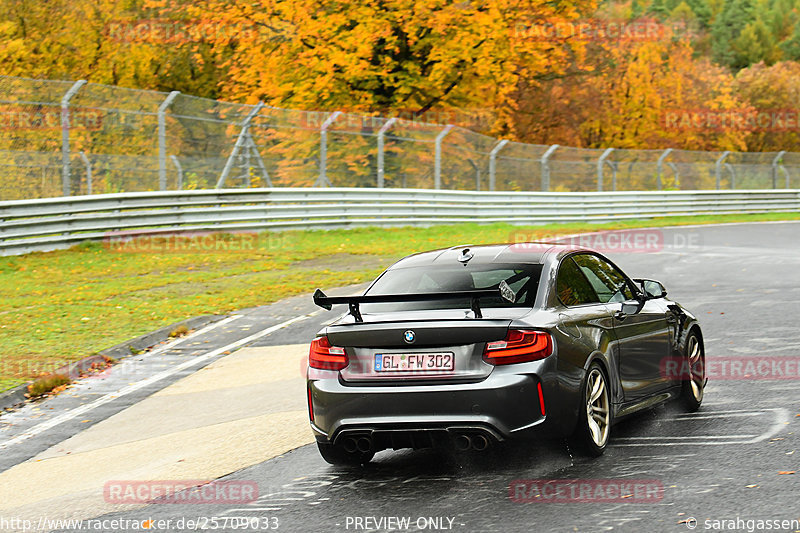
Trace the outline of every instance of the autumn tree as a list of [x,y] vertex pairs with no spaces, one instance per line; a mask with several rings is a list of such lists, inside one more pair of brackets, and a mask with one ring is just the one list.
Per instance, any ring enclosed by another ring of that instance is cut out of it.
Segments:
[[[0,5],[0,73],[15,76],[56,79],[85,79],[97,83],[158,90],[177,90],[199,96],[216,97],[222,72],[214,65],[225,59],[212,55],[209,47],[199,35],[192,50],[181,47],[168,35],[168,21],[155,20],[159,13],[144,7],[144,0],[77,2],[66,0],[4,0]],[[181,39],[193,39],[192,34]]]
[[583,71],[575,75],[540,84],[536,91],[521,95],[520,109],[532,112],[532,117],[524,117],[523,122],[534,127],[526,129],[521,124],[519,130],[529,141],[589,147],[719,149],[742,150],[744,133],[725,130],[690,128],[666,121],[670,113],[696,111],[704,109],[720,112],[742,108],[732,85],[733,78],[725,69],[712,64],[707,60],[695,60],[688,40],[674,41],[668,39],[663,41],[621,42],[607,42],[595,47]]
[[800,64],[790,61],[777,63],[771,66],[760,63],[740,71],[735,78],[734,87],[737,92],[754,110],[763,113],[766,117],[775,116],[779,119],[766,127],[758,127],[747,136],[747,151],[768,151],[795,150],[800,141],[797,104],[800,100]]
[[[389,114],[397,110],[421,113],[434,109],[504,109],[519,77],[559,70],[563,55],[546,42],[531,42],[523,37],[533,24],[548,18],[572,19],[593,8],[591,0],[552,3],[541,0],[473,2],[448,2],[433,0],[340,1],[336,0],[274,0],[267,2],[216,0],[200,4],[176,4],[151,0],[149,5],[162,9],[166,15],[182,12],[183,16],[217,20],[230,25],[253,24],[266,30],[261,39],[239,44],[226,64],[229,73],[221,87],[226,98],[251,101],[263,100],[270,105],[305,109],[342,110]],[[501,132],[509,125],[500,110],[495,130]],[[231,46],[231,41],[223,37],[212,43],[217,47]]]

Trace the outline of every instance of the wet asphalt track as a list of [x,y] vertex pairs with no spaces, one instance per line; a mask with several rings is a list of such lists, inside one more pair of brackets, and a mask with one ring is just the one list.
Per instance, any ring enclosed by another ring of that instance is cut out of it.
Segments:
[[[173,519],[217,518],[220,527],[233,517],[257,518],[281,531],[402,531],[365,518],[409,518],[409,531],[591,531],[669,532],[691,530],[685,521],[695,517],[697,531],[747,531],[749,527],[723,529],[706,520],[800,519],[800,474],[778,474],[800,468],[800,383],[796,380],[716,380],[708,384],[703,408],[693,416],[662,406],[615,426],[610,447],[600,459],[573,457],[564,442],[510,444],[482,456],[444,457],[432,452],[382,452],[365,468],[350,470],[332,467],[323,462],[312,444],[224,478],[258,482],[261,496],[257,502],[245,505],[150,505],[137,511],[111,514],[102,518]],[[664,251],[649,254],[607,252],[629,275],[655,278],[665,283],[671,297],[696,312],[704,329],[707,357],[799,357],[800,348],[800,222],[669,229],[664,230]],[[515,479],[572,479],[652,480],[664,486],[663,498],[646,503],[515,503],[509,496],[509,486]],[[265,337],[254,343],[276,345],[310,341],[317,328],[334,315],[322,313]],[[234,529],[231,520],[219,531],[254,531],[259,529]],[[294,311],[308,312],[314,309],[301,302]]]

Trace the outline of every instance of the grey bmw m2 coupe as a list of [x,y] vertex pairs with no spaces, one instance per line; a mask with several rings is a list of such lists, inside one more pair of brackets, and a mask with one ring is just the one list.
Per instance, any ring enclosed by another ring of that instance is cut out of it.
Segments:
[[[315,304],[327,309],[343,303],[349,312],[319,332],[310,347],[307,390],[310,423],[322,457],[331,464],[364,464],[383,449],[442,447],[460,451],[482,450],[505,440],[538,432],[566,437],[592,457],[602,454],[609,441],[615,420],[674,398],[690,411],[700,408],[706,382],[702,331],[694,315],[666,297],[665,288],[655,280],[630,278],[605,256],[588,249],[540,243],[522,243],[510,245],[461,246],[407,256],[382,273],[360,297],[327,297],[319,288],[314,295]],[[686,371],[669,372],[677,366]]]

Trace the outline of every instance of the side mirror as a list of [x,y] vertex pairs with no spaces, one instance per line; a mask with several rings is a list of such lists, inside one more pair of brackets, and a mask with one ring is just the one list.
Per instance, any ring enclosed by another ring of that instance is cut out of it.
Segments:
[[666,297],[667,292],[663,284],[656,280],[644,279],[635,279],[634,281],[639,284],[643,296],[647,299],[653,299]]
[[616,312],[613,316],[619,320],[624,320],[628,315],[632,315],[636,314],[640,312],[644,305],[644,301],[633,300],[629,300],[621,303],[621,307],[620,311]]

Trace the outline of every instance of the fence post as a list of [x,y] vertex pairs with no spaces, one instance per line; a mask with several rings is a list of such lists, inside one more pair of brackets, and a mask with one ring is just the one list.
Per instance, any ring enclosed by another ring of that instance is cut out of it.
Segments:
[[336,111],[329,116],[322,124],[320,130],[320,172],[316,185],[324,187],[330,184],[327,178],[327,128],[343,113],[339,111]]
[[543,155],[540,161],[541,165],[541,191],[549,191],[550,187],[550,178],[549,159],[552,154],[559,146],[558,144],[553,144],[555,145],[551,145]]
[[241,125],[241,129],[236,142],[227,160],[220,177],[216,186],[217,189],[222,188],[229,174],[237,156],[243,145],[247,137],[251,120],[264,106],[263,102],[259,102],[248,114],[242,122]]
[[608,163],[611,166],[612,170],[612,189],[615,193],[617,190],[617,177],[618,163],[613,161],[612,161]]
[[447,125],[437,136],[435,139],[435,155],[434,178],[434,189],[441,189],[441,147],[442,141],[447,134],[453,129],[454,125]]
[[496,159],[497,153],[510,141],[506,140],[500,140],[492,149],[489,155],[489,190],[494,192],[496,185]]
[[672,148],[668,148],[660,156],[657,161],[657,189],[662,190],[663,163],[666,158],[673,150]]
[[715,165],[716,188],[718,191],[721,187],[721,166],[725,159],[730,153],[730,151],[726,151],[716,160]]
[[678,188],[680,188],[680,176],[679,171],[675,163],[671,162],[666,163],[672,169],[675,180],[675,183]]
[[604,183],[603,182],[603,169],[604,163],[606,159],[614,150],[614,148],[607,148],[603,153],[598,159],[597,164],[597,175],[598,179],[597,184],[597,188],[598,192],[602,192]]
[[168,107],[180,93],[179,91],[171,91],[164,101],[160,104],[157,111],[158,129],[158,145],[159,175],[159,190],[166,191],[166,135],[165,112]]
[[382,125],[377,134],[377,146],[378,150],[377,161],[377,188],[384,188],[384,134],[397,120],[396,116],[395,118],[390,118],[387,122]]
[[735,168],[729,163],[725,163],[725,166],[728,170],[731,176],[731,190],[735,189],[736,183],[736,177]]
[[773,184],[772,185],[773,189],[777,189],[778,167],[781,160],[786,151],[780,151],[775,157],[772,162],[772,180]]
[[480,192],[480,168],[476,162],[471,158],[467,158],[467,162],[472,166],[473,170],[475,170],[476,174],[476,186],[475,190]]
[[177,190],[182,190],[183,182],[183,172],[182,167],[179,162],[175,155],[170,155],[170,159],[176,168],[178,176],[177,186]]
[[79,151],[79,155],[84,163],[87,177],[87,194],[92,195],[92,169],[91,164],[86,155],[83,151]]
[[63,196],[71,196],[70,160],[69,121],[69,103],[71,99],[83,85],[87,84],[86,80],[77,80],[64,95],[61,100],[61,116],[62,138],[62,186]]

